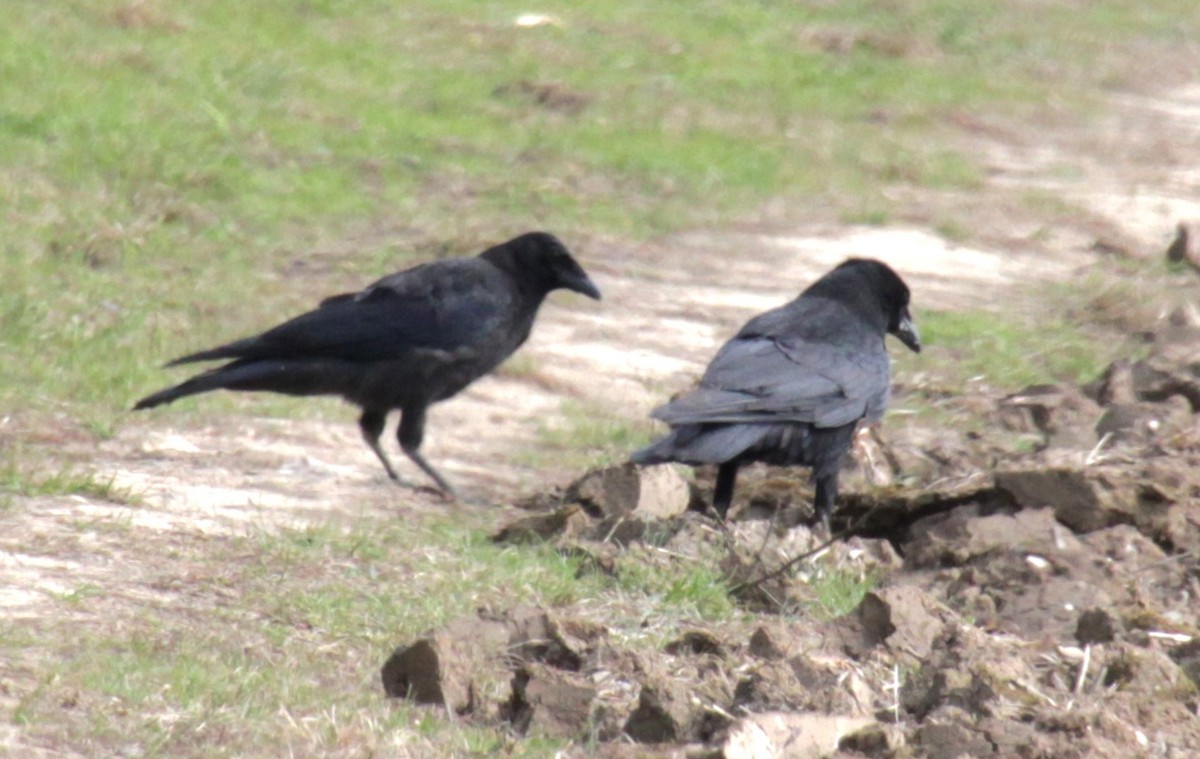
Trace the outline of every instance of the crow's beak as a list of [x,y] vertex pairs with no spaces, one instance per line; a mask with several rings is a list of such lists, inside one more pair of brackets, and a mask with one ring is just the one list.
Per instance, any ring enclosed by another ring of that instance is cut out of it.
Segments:
[[905,345],[911,350],[916,353],[920,353],[921,349],[921,344],[918,332],[910,317],[907,314],[901,321],[896,329],[892,333]]
[[598,301],[601,300],[601,294],[598,288],[586,274],[580,272],[577,274],[573,273],[562,277],[561,286],[567,289],[580,293]]

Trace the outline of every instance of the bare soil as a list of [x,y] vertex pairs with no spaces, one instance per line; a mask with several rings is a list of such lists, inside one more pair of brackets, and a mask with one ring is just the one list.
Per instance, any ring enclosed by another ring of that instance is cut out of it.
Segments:
[[[501,668],[509,699],[458,710],[582,741],[611,756],[808,756],[840,749],[846,756],[1200,756],[1200,606],[1199,429],[1179,392],[1152,393],[1144,387],[1120,403],[1065,387],[1055,399],[1024,403],[998,393],[970,400],[1000,428],[1044,437],[1037,454],[943,430],[911,428],[889,443],[893,460],[881,489],[866,474],[852,479],[842,525],[856,524],[866,536],[835,545],[814,560],[869,572],[881,582],[859,609],[843,619],[815,624],[780,612],[800,589],[796,573],[744,590],[741,600],[763,617],[754,626],[701,630],[669,651],[628,651],[606,639],[602,624],[567,611],[505,610],[488,624],[506,644],[539,638],[558,642]],[[1041,130],[967,129],[962,138],[987,156],[989,177],[979,199],[924,199],[931,204],[975,209],[966,221],[979,246],[949,243],[914,216],[911,226],[872,227],[764,222],[757,228],[695,231],[640,245],[590,239],[575,245],[606,297],[600,305],[555,296],[545,309],[520,366],[484,380],[432,412],[425,452],[467,496],[453,505],[418,489],[392,487],[359,437],[349,408],[343,422],[239,418],[179,428],[169,412],[131,416],[115,436],[96,445],[69,425],[35,433],[113,484],[139,496],[131,505],[82,496],[22,498],[0,520],[0,610],[15,625],[65,613],[55,599],[85,583],[105,598],[104,613],[132,613],[148,593],[166,604],[191,604],[187,591],[162,582],[172,543],[266,527],[322,523],[332,515],[451,513],[496,528],[514,519],[514,504],[533,494],[549,494],[582,474],[549,456],[522,456],[543,444],[543,428],[568,402],[624,420],[641,420],[652,406],[693,380],[718,344],[749,315],[788,300],[807,282],[850,254],[883,258],[904,275],[922,309],[1054,309],[1037,299],[1043,285],[1112,270],[1114,260],[1162,256],[1178,221],[1200,218],[1200,85],[1151,96],[1122,96],[1098,125],[1059,124]],[[713,559],[742,581],[816,544],[786,511],[805,508],[806,485],[761,475],[727,534],[696,514],[669,518],[669,551]],[[1051,228],[1005,201],[1030,190],[1049,193],[1077,209]],[[37,665],[0,661],[0,706],[8,710],[39,683]],[[1132,407],[1134,421],[1097,449],[1096,421],[1121,403]],[[1159,368],[1184,382],[1200,361],[1184,347]],[[589,547],[615,572],[639,542],[629,539],[616,549]],[[80,519],[123,524],[122,530],[79,534]],[[4,419],[0,436],[32,438],[17,417]],[[0,744],[21,754],[22,730],[13,726]],[[768,541],[765,506],[784,506]],[[396,456],[406,476],[421,485],[420,473]],[[864,527],[858,518],[881,510],[888,516]],[[1084,430],[1071,444],[1058,435],[1067,428]],[[1051,488],[1036,476],[1065,471]],[[797,735],[820,736],[803,753]],[[915,389],[903,404],[923,402]]]

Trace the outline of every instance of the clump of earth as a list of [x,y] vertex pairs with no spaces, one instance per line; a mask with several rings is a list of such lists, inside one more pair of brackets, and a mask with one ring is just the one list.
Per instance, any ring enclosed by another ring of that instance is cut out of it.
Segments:
[[[518,735],[545,735],[571,740],[575,757],[947,757],[1200,756],[1200,328],[1182,314],[1155,335],[1146,359],[1116,363],[1085,387],[1042,385],[1002,397],[969,399],[988,414],[995,434],[870,436],[848,464],[832,541],[810,529],[810,486],[803,474],[762,468],[748,477],[746,491],[724,525],[702,512],[712,493],[710,472],[688,481],[678,469],[618,467],[591,471],[565,489],[537,495],[519,504],[528,512],[496,532],[494,540],[518,544],[547,541],[579,560],[579,571],[615,576],[681,562],[711,565],[744,614],[732,621],[705,622],[661,636],[626,636],[594,609],[570,607],[491,609],[400,644],[381,670],[386,693],[455,713],[459,718],[507,724]],[[870,588],[847,614],[814,613],[813,586],[831,572],[860,580]]]

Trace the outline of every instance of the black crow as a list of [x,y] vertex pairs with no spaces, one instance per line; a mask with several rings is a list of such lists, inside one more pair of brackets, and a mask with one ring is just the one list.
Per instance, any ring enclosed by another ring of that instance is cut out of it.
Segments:
[[634,463],[651,464],[670,462],[719,465],[712,506],[723,519],[729,508],[739,466],[756,461],[779,466],[798,465],[811,467],[815,482],[815,516],[826,528],[836,499],[838,470],[860,420],[877,421],[884,415],[890,392],[890,363],[883,339],[890,332],[916,353],[921,346],[908,309],[909,288],[889,266],[875,260],[849,259],[818,280],[792,302],[753,318],[717,352],[696,389],[655,410],[652,416],[671,425],[669,435],[632,455]]
[[398,439],[403,452],[453,498],[452,486],[419,454],[428,406],[451,397],[498,366],[528,338],[540,304],[551,290],[566,288],[599,300],[601,293],[563,244],[550,233],[532,232],[486,250],[476,257],[432,261],[386,277],[359,292],[328,297],[315,309],[253,337],[176,359],[166,366],[214,359],[228,362],[138,401],[134,409],[148,409],[183,397],[218,389],[275,392],[294,396],[338,395],[363,409],[359,421],[363,437],[394,481],[400,479],[378,443],[389,411],[401,411]]

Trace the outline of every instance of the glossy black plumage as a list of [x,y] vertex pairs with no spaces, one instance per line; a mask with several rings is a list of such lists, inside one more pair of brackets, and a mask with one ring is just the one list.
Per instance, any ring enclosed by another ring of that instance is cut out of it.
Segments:
[[812,467],[816,486],[816,517],[827,524],[836,499],[838,470],[859,422],[881,420],[890,394],[890,362],[884,343],[885,334],[894,334],[911,349],[919,352],[920,344],[908,310],[910,290],[889,266],[875,260],[849,259],[831,271],[788,304],[755,317],[718,351],[696,389],[655,410],[653,416],[671,425],[669,435],[632,455],[633,462],[644,464],[671,462],[719,465],[713,508],[723,517],[729,509],[739,466],[751,462]]
[[448,483],[419,453],[428,406],[452,396],[499,365],[527,339],[542,301],[551,290],[566,288],[599,300],[600,292],[558,238],[546,233],[528,233],[469,258],[446,259],[423,264],[381,279],[360,292],[327,297],[317,308],[258,335],[174,360],[168,366],[201,361],[226,360],[224,364],[136,402],[135,409],[151,408],[190,395],[218,389],[275,392],[290,395],[338,395],[361,408],[360,426],[365,440],[393,479],[399,479],[378,442],[389,411],[402,411],[398,435],[402,450],[448,494],[454,493]]

